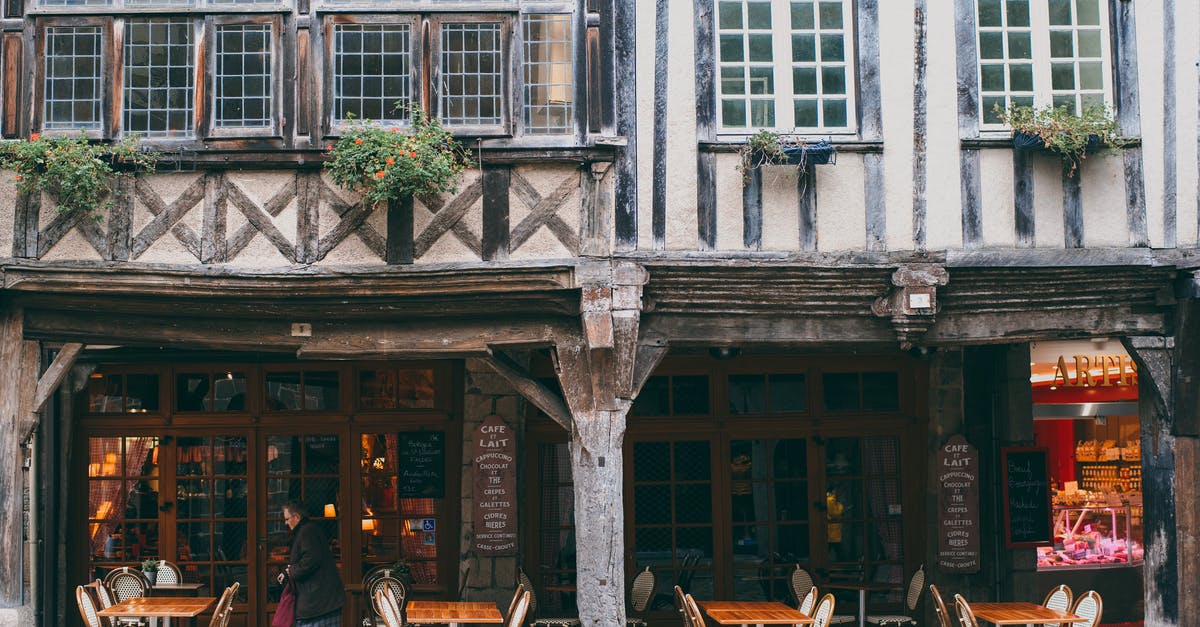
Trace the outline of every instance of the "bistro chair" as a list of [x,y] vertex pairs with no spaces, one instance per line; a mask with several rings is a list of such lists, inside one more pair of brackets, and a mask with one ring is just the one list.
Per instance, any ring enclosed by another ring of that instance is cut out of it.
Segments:
[[826,593],[820,600],[812,617],[814,620],[813,627],[827,627],[830,623],[834,610],[836,602],[834,596],[830,593]]
[[685,607],[687,608],[687,614],[690,619],[690,623],[689,627],[706,627],[703,615],[691,594],[684,594]]
[[467,585],[468,579],[471,569],[469,562],[460,575],[460,581],[458,591],[458,599],[461,601],[465,600],[464,596]]
[[521,583],[518,583],[515,591],[508,608],[504,615],[504,619],[507,621],[513,614],[518,603],[523,596],[525,589]]
[[[368,599],[374,599],[377,592],[383,590],[397,607],[397,615],[402,621],[405,616],[408,598],[408,589],[406,584],[395,576],[395,569],[385,566],[372,569],[364,579],[363,589]],[[368,618],[373,627],[378,627],[378,617],[383,615],[378,605],[373,605],[374,610]]]
[[959,594],[955,594],[955,611],[962,627],[979,627],[977,620],[966,599]]
[[515,606],[504,624],[504,627],[523,627],[525,619],[529,611],[532,604],[532,591],[526,590],[520,596]]
[[144,575],[139,571],[126,566],[112,571],[105,577],[104,582],[109,589],[115,603],[121,603],[129,599],[146,596],[147,592],[150,588],[150,584]]
[[177,585],[183,582],[181,571],[178,566],[173,563],[166,560],[159,560],[156,580],[154,585]]
[[228,627],[229,622],[232,614],[233,604],[236,598],[237,591],[240,587],[240,583],[234,582],[231,586],[227,587],[221,596],[209,624],[209,627]]
[[910,579],[905,603],[908,611],[908,615],[881,615],[875,616],[869,614],[865,622],[882,626],[895,625],[917,625],[916,610],[925,582],[925,575],[922,564],[913,574]]
[[529,596],[529,605],[527,613],[533,615],[534,619],[528,622],[531,627],[577,627],[581,624],[579,619],[574,617],[538,617],[537,598],[532,582],[522,569],[518,569],[518,581],[525,589]]
[[631,612],[634,616],[627,616],[626,625],[632,627],[646,627],[645,615],[654,596],[656,584],[656,579],[650,567],[646,568],[634,578],[631,588],[630,602]]
[[811,618],[813,613],[813,609],[817,602],[819,595],[817,587],[812,586],[799,603],[797,609],[802,613]]
[[[1064,584],[1060,584],[1048,593],[1043,603],[1046,608],[1065,612],[1069,611],[1072,605],[1073,599],[1073,593],[1069,587]],[[1042,627],[1059,627],[1059,623],[1049,623]]]
[[799,605],[814,585],[814,582],[811,574],[797,563],[790,577],[790,586],[793,597]]
[[934,607],[939,623],[940,627],[952,627],[950,616],[942,597],[936,586],[932,584],[929,586],[930,594],[934,601]]
[[395,601],[388,593],[387,588],[382,587],[376,589],[372,598],[375,611],[382,619],[384,627],[402,627],[405,625],[399,608]]
[[1099,594],[1092,589],[1083,595],[1076,601],[1074,606],[1070,612],[1086,620],[1071,623],[1071,627],[1096,627],[1100,622],[1102,615],[1103,607],[1102,600]]
[[[689,552],[684,553],[679,565],[679,574],[675,584],[686,594],[690,588],[690,584],[695,572],[694,566],[698,564],[702,556],[699,552]],[[672,600],[669,594],[661,593],[655,596],[650,609],[667,607],[667,603]],[[681,608],[680,599],[674,599],[674,604],[677,609]]]
[[88,627],[103,627],[95,602],[83,586],[77,586],[75,593],[78,608],[85,624]]
[[674,603],[676,610],[679,614],[684,626],[685,627],[691,627],[691,621],[685,598],[685,594],[679,586],[675,584],[674,589]]

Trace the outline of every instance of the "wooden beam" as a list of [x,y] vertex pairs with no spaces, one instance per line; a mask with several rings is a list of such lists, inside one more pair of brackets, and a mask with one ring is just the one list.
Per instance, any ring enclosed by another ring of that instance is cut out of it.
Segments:
[[[7,547],[0,555],[0,609],[21,605],[24,579],[21,564],[25,550],[22,517],[24,477],[22,466],[23,457],[18,436],[23,402],[22,393],[24,387],[32,387],[32,377],[27,377],[24,369],[28,360],[28,347],[23,335],[24,311],[19,307],[8,304],[6,313],[0,318],[0,370],[5,373],[0,379],[0,546]],[[33,396],[31,389],[26,398]]]
[[636,398],[651,375],[669,351],[669,347],[664,339],[650,343],[642,343],[638,345],[632,384],[632,398]]
[[488,353],[483,359],[494,371],[510,383],[517,392],[561,426],[570,434],[573,430],[574,419],[562,398],[534,378],[510,357],[502,351],[489,349]]
[[[84,343],[67,343],[60,350],[50,365],[38,380],[31,410],[32,414],[40,414],[52,395],[65,378],[84,348]],[[28,431],[23,431],[22,441],[26,441],[36,425],[34,423]]]

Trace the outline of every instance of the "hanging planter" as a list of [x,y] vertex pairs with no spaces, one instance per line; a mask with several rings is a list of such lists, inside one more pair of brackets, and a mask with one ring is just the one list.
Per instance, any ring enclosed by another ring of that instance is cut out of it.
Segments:
[[62,213],[92,214],[94,219],[101,220],[100,216],[93,214],[97,209],[111,205],[112,185],[116,176],[153,172],[158,159],[158,153],[138,150],[136,137],[130,136],[115,144],[93,144],[85,136],[71,137],[60,136],[44,137],[35,133],[28,139],[7,143],[0,146],[0,168],[15,171],[14,181],[22,194],[46,193],[56,201],[58,211]]
[[409,128],[394,127],[386,128],[368,121],[352,120],[348,129],[335,144],[329,147],[325,168],[336,183],[344,189],[360,194],[369,205],[416,197],[429,196],[456,191],[462,172],[473,164],[461,144],[454,139],[452,134],[418,108],[413,108]]
[[1070,167],[1069,174],[1073,175],[1086,156],[1107,150],[1119,150],[1129,143],[1120,136],[1118,124],[1105,107],[1099,106],[1088,107],[1081,115],[1076,115],[1066,107],[1036,109],[1017,105],[1004,112],[997,106],[996,111],[1002,120],[1013,129],[1012,141],[1015,150],[1045,152],[1058,155]]
[[747,178],[751,171],[764,165],[792,165],[797,167],[802,174],[810,166],[836,163],[836,147],[828,140],[806,143],[796,138],[786,137],[770,131],[762,131],[748,138],[746,145],[740,149],[739,171]]

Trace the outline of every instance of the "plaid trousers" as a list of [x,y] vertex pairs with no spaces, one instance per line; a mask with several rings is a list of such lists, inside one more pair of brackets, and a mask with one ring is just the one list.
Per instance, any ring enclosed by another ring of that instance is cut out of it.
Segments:
[[341,627],[341,618],[342,612],[339,608],[339,610],[320,616],[308,619],[297,619],[294,627]]

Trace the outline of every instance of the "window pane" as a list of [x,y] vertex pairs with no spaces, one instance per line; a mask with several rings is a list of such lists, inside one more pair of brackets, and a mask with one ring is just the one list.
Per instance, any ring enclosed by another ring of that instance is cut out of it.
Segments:
[[1029,0],[1007,0],[1006,5],[1006,11],[1007,25],[1010,27],[1028,27],[1030,24],[1030,17]]
[[813,95],[817,94],[817,84],[816,69],[811,67],[798,67],[793,70],[793,90],[796,95]]
[[823,30],[828,29],[839,29],[843,28],[843,11],[842,2],[822,2],[819,7],[820,19],[820,25]]
[[824,118],[823,122],[825,127],[843,127],[848,126],[847,100],[827,100],[823,102],[822,110]]
[[1056,90],[1069,90],[1074,89],[1075,85],[1074,68],[1074,63],[1054,63],[1051,67],[1052,88]]
[[859,409],[860,405],[859,388],[859,373],[827,373],[823,374],[824,402],[827,411],[853,411]]
[[339,376],[337,372],[305,372],[304,377],[304,394],[305,398],[304,409],[309,410],[328,410],[337,409],[339,405]]
[[979,50],[980,59],[1004,59],[1003,37],[1002,33],[992,32],[980,33]]
[[771,2],[752,2],[747,5],[748,23],[748,28],[753,29],[771,29]]
[[334,27],[334,119],[340,122],[354,117],[387,121],[396,124],[406,124],[408,116],[406,112],[411,103],[410,88],[411,47],[410,40],[410,27],[406,24],[339,24]]
[[721,2],[719,5],[719,17],[718,24],[721,29],[741,29],[743,25],[742,7],[740,2]]
[[664,416],[670,414],[669,377],[663,376],[654,376],[649,378],[635,400],[631,409],[631,413],[636,416]]
[[571,15],[527,15],[523,17],[524,29],[524,54],[525,110],[524,131],[529,134],[560,134],[569,132],[572,128],[574,79],[572,57]]
[[796,125],[799,127],[805,127],[812,128],[818,126],[818,109],[816,100],[796,100],[794,105]]
[[146,19],[130,19],[126,24],[124,49],[126,82],[124,90],[124,131],[150,136],[191,136],[193,129],[194,75],[193,54],[193,24],[191,20],[171,18],[150,18]]
[[246,25],[218,26],[216,37],[216,65],[214,81],[216,86],[216,109],[213,122],[220,127],[268,127],[272,121],[270,117],[273,87],[271,27],[267,24]]
[[863,409],[867,411],[894,411],[899,409],[899,389],[898,374],[894,372],[867,372],[862,374],[863,402]]
[[442,23],[441,28],[441,79],[439,116],[442,123],[450,125],[497,125],[501,123],[501,104],[503,84],[501,50],[501,29],[498,23]]
[[48,27],[45,32],[46,41],[45,92],[43,129],[98,130],[101,126],[100,79],[101,67],[101,32],[99,27]]
[[1097,30],[1082,30],[1078,32],[1079,57],[1093,57],[1098,58],[1102,55],[1101,38],[1101,32]]
[[722,35],[720,38],[720,60],[723,62],[739,62],[744,60],[744,50],[743,37],[739,35]]
[[763,35],[753,34],[748,37],[749,60],[753,62],[771,62],[773,57],[772,42],[772,35]]
[[980,78],[981,88],[986,91],[1005,91],[1005,66],[1001,64],[984,64],[980,66]]
[[821,58],[822,62],[839,62],[845,60],[843,36],[839,34],[821,35]]
[[703,415],[709,413],[709,389],[707,376],[671,376],[672,385],[673,415]]
[[1075,0],[1077,24],[1082,25],[1100,25],[1100,19],[1099,0]]
[[815,26],[815,21],[814,14],[815,8],[813,3],[809,2],[793,2],[791,6],[791,22],[793,30],[812,30]]
[[999,27],[1003,25],[1002,20],[1002,9],[1001,0],[979,0],[977,4],[977,15],[978,25],[986,27]]
[[1103,80],[1101,63],[1097,62],[1081,62],[1079,65],[1079,76],[1080,88],[1091,90],[1099,90],[1103,88]]
[[794,62],[811,62],[816,61],[817,57],[816,52],[816,37],[811,34],[797,34],[792,36],[792,58]]
[[826,67],[822,69],[822,90],[823,94],[846,94],[846,80],[844,67]]
[[208,373],[200,373],[192,374],[182,373],[177,375],[176,386],[176,410],[181,412],[200,411],[206,411],[211,408],[210,397],[210,381]]
[[774,93],[773,75],[774,71],[772,67],[752,67],[750,70],[750,93],[754,95],[770,95]]
[[1008,34],[1009,58],[1016,59],[1028,59],[1032,58],[1031,35],[1027,32],[1012,32]]
[[774,374],[769,376],[770,398],[769,403],[770,411],[774,413],[785,412],[802,412],[807,410],[807,392],[805,374]]
[[1048,4],[1049,8],[1049,22],[1053,25],[1072,25],[1071,12],[1071,0],[1049,0]]
[[765,377],[759,373],[749,375],[730,375],[728,378],[730,413],[735,414],[751,414],[762,413],[766,411],[766,392]]
[[1051,57],[1060,58],[1070,58],[1074,56],[1074,50],[1073,35],[1072,31],[1050,31],[1050,49]]
[[775,118],[774,105],[773,101],[751,100],[751,125],[755,127],[771,127],[775,126]]
[[745,68],[741,67],[723,67],[721,70],[721,93],[729,95],[738,95],[745,94],[746,90],[745,80]]
[[1009,66],[1009,83],[1011,91],[1033,91],[1033,73],[1031,64],[1013,64]]

